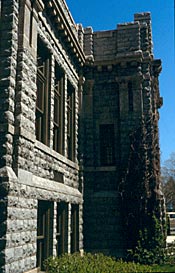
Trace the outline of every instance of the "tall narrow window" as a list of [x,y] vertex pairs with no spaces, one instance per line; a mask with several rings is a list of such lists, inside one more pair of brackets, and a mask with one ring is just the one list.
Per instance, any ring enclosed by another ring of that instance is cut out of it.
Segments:
[[73,161],[75,157],[75,91],[74,89],[68,81],[67,96],[67,150],[68,158]]
[[53,149],[61,154],[63,154],[63,149],[64,137],[63,139],[64,133],[63,127],[64,109],[63,93],[64,91],[64,79],[62,70],[61,70],[57,64],[55,66],[55,75],[54,94],[54,125],[53,144]]
[[68,204],[64,202],[62,202],[57,204],[57,231],[56,235],[57,241],[57,255],[60,255],[66,253],[68,250]]
[[79,206],[76,204],[72,204],[71,213],[71,253],[73,253],[79,251]]
[[119,88],[119,84],[117,83],[115,87],[116,92],[116,96],[117,104],[116,102],[117,106],[117,112],[120,113],[120,99]]
[[133,110],[133,91],[132,82],[128,82],[128,107],[130,112],[134,111]]
[[37,223],[37,267],[41,268],[40,269],[40,270],[44,270],[43,263],[45,259],[52,255],[53,234],[53,204],[52,202],[44,201],[38,201]]
[[100,161],[102,166],[107,166],[114,165],[115,161],[115,140],[114,129],[114,125],[112,124],[102,124],[104,125],[100,125]]
[[2,8],[1,7],[2,5],[1,0],[0,1],[0,20],[1,18],[1,12]]
[[37,91],[36,112],[36,139],[40,141],[47,145],[49,144],[49,107],[50,75],[50,57],[48,52],[40,40],[38,42],[38,54],[37,59],[38,63],[37,72]]

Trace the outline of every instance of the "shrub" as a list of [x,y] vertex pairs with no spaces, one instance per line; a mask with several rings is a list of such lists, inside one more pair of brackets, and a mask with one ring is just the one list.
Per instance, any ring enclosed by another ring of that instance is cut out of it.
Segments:
[[69,254],[65,254],[60,257],[51,257],[46,260],[45,263],[46,272],[49,273],[116,273],[147,272],[152,272],[151,268],[150,266],[142,265],[132,262],[127,263],[121,260],[116,261],[115,259],[111,257],[105,256],[102,254],[93,254],[87,253],[82,256],[79,255],[81,254],[76,253],[71,255]]
[[134,249],[128,250],[128,260],[133,260],[136,262],[143,264],[161,264],[165,262],[166,255],[165,248],[165,239],[162,232],[160,223],[159,222],[155,215],[153,215],[151,220],[149,229],[145,228],[142,232],[142,230],[139,231],[139,239],[137,243],[137,245]]
[[171,265],[175,265],[175,243],[174,240],[171,244],[170,243],[166,249],[165,262],[165,263]]

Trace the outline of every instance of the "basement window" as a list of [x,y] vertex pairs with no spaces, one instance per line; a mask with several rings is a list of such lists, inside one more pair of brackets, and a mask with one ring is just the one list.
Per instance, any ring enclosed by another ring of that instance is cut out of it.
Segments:
[[68,203],[64,202],[59,202],[61,203],[57,203],[57,230],[56,234],[57,244],[57,253],[58,257],[60,255],[68,252]]
[[54,211],[53,206],[53,202],[39,200],[38,202],[37,221],[37,267],[41,268],[39,269],[44,271],[44,267],[43,263],[45,259],[52,255],[53,241],[53,213]]
[[75,204],[72,204],[71,211],[71,253],[78,252],[79,250],[79,205]]

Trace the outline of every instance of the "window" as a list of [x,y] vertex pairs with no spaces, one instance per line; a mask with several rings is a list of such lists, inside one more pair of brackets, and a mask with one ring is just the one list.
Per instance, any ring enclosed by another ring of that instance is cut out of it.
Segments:
[[37,91],[36,112],[36,139],[40,141],[47,145],[49,144],[49,103],[50,83],[50,57],[48,52],[40,40],[38,42],[38,53],[37,60],[38,64],[37,71]]
[[114,129],[114,125],[112,124],[102,124],[104,125],[100,125],[100,162],[102,166],[107,166],[114,165],[115,161],[115,142]]
[[64,103],[63,99],[64,91],[64,78],[62,70],[61,70],[57,64],[55,66],[55,75],[54,94],[54,125],[53,144],[53,149],[61,154],[63,154],[64,132],[63,128],[64,108]]
[[79,251],[79,206],[76,204],[72,204],[71,211],[71,253],[73,253]]
[[53,234],[53,204],[52,202],[44,201],[38,201],[37,228],[37,268],[38,266],[41,270],[45,269],[43,267],[43,261],[47,258],[52,255]]
[[74,89],[68,81],[67,94],[67,151],[68,157],[70,160],[74,160],[75,156],[75,91]]
[[56,235],[57,243],[57,255],[60,255],[68,251],[68,204],[64,202],[59,202],[61,203],[57,203],[57,231]]
[[128,82],[128,107],[130,112],[133,112],[133,93],[132,82]]

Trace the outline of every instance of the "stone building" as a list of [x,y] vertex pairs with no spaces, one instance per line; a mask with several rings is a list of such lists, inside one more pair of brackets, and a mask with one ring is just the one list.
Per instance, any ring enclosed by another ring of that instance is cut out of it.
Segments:
[[161,61],[154,59],[152,50],[151,13],[142,13],[134,15],[134,22],[118,25],[116,30],[93,32],[92,28],[87,28],[84,33],[85,53],[89,58],[89,64],[87,63],[84,70],[85,82],[83,96],[82,122],[84,136],[83,141],[84,153],[84,248],[89,251],[96,251],[100,250],[107,254],[122,256],[127,248],[131,248],[136,243],[139,226],[139,221],[147,211],[156,212],[157,208],[162,206],[162,199],[159,182],[160,174],[158,123],[159,116],[158,109],[162,104],[162,99],[159,95],[158,76],[161,70]]
[[81,95],[82,67],[85,60],[84,54],[78,39],[78,32],[74,22],[64,1],[55,1],[39,0],[33,1],[5,0],[1,1],[0,42],[0,134],[0,191],[1,199],[0,206],[1,210],[0,221],[0,272],[26,272],[33,269],[32,273],[39,267],[43,269],[42,263],[46,257],[67,252],[74,252],[82,249],[82,205],[83,201],[81,180],[79,176],[79,166],[77,157],[78,145],[78,131],[79,99]]
[[144,124],[144,129],[153,133],[144,138],[144,145],[148,147],[145,153],[150,165],[154,166],[155,178],[148,191],[150,196],[145,196],[144,201],[154,195],[155,205],[150,209],[155,210],[160,204],[158,196],[159,188],[159,179],[158,108],[161,104],[158,85],[158,77],[161,67],[160,61],[153,58],[150,13],[136,14],[134,22],[120,25],[114,31],[93,32],[92,28],[83,29],[82,25],[76,25],[64,0],[0,0],[0,155],[0,272],[7,273],[37,272],[43,269],[43,260],[51,255],[58,255],[66,252],[70,253],[83,250],[96,251],[122,256],[127,247],[125,239],[122,202],[120,197],[123,190],[123,181],[127,181],[128,165],[132,141],[129,136]]

